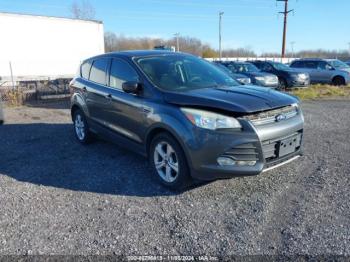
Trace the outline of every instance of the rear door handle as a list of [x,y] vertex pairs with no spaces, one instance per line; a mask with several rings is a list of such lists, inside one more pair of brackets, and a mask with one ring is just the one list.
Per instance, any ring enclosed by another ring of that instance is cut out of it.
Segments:
[[109,101],[110,100],[112,99],[112,95],[111,94],[107,94],[106,97]]
[[83,92],[86,92],[87,90],[87,88],[85,86],[82,88]]
[[151,111],[151,109],[147,107],[142,107],[141,106],[140,111],[146,114],[149,114]]

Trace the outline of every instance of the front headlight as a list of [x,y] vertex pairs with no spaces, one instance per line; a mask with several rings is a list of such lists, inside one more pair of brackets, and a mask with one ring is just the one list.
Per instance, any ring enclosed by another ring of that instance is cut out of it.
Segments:
[[190,122],[198,127],[212,130],[223,129],[241,129],[242,127],[238,120],[234,118],[219,114],[207,111],[197,109],[187,108],[181,108],[181,110],[186,116]]
[[261,82],[265,82],[265,77],[257,76],[259,77],[255,77],[256,80]]
[[251,82],[250,78],[237,78],[237,82],[238,81],[241,83],[246,84],[250,84]]

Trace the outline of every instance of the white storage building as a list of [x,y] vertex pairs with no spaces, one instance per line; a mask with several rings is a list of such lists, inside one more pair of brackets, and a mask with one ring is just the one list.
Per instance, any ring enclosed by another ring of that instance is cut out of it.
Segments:
[[104,53],[104,34],[103,23],[99,21],[74,19],[68,18],[21,14],[7,13],[0,12],[0,33],[1,37],[0,44],[0,77],[4,79],[9,79],[11,75],[11,66],[15,80],[40,79],[68,78],[73,77],[80,62],[84,59],[94,55]]

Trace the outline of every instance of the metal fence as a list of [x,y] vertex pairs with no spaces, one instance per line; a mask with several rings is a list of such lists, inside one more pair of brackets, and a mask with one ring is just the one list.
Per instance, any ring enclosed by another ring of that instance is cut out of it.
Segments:
[[0,80],[0,94],[1,100],[5,103],[17,105],[19,104],[23,104],[27,102],[43,100],[56,99],[61,99],[69,97],[70,92],[69,88],[69,84],[72,79],[63,78],[65,79],[30,79],[11,81],[13,80],[5,80],[7,79]]

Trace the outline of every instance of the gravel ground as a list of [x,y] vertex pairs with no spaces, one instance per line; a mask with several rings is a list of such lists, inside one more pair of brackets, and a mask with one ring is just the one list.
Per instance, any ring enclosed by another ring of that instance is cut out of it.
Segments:
[[350,101],[319,101],[303,103],[306,122],[305,135],[305,155],[302,159],[282,167],[255,177],[246,177],[212,182],[176,195],[158,185],[152,177],[147,161],[141,157],[109,143],[99,141],[89,146],[81,146],[75,140],[69,114],[64,104],[26,107],[5,109],[6,124],[0,128],[0,254],[130,254],[211,255],[216,256],[269,254],[350,255],[350,132]]

